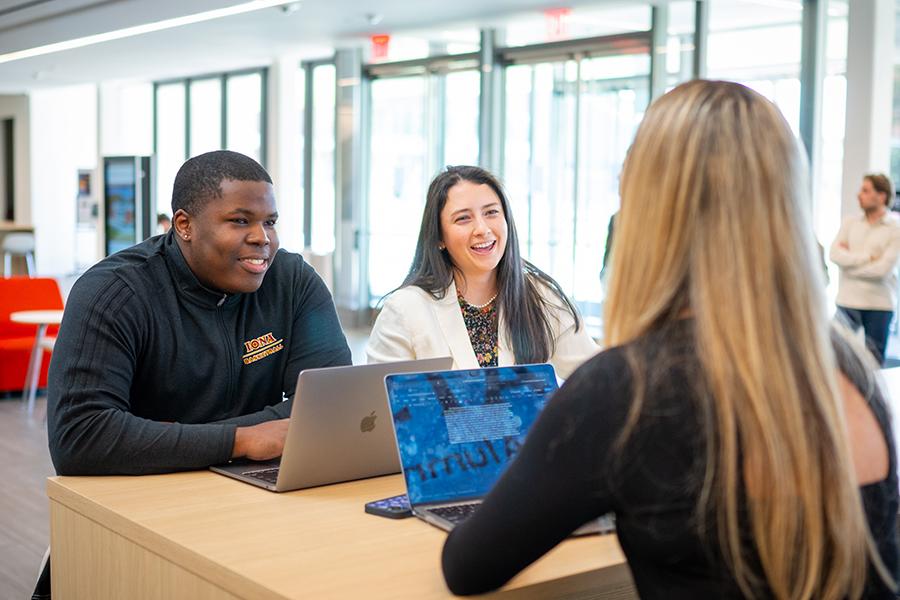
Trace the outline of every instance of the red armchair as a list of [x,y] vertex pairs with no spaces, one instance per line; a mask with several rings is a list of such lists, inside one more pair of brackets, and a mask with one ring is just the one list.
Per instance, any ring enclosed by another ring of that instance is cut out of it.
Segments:
[[[63,300],[57,283],[54,279],[44,278],[12,277],[0,279],[0,392],[23,390],[30,355],[35,339],[37,326],[14,323],[9,318],[12,312],[27,310],[56,310],[63,309]],[[48,356],[44,356],[38,387],[46,387],[47,371],[49,364]],[[54,326],[48,329],[48,336],[55,336],[58,328]]]

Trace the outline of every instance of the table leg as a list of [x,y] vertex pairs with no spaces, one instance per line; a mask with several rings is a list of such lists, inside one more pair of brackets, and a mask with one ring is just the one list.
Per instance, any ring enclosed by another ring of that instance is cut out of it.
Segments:
[[43,354],[42,342],[48,326],[47,324],[39,324],[27,370],[25,383],[23,391],[23,401],[27,403],[27,413],[32,415],[36,398],[36,392],[39,383]]

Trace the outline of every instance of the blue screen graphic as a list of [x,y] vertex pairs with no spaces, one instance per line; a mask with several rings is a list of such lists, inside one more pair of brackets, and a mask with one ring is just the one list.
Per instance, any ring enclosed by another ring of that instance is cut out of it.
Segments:
[[557,387],[555,373],[550,364],[390,375],[386,381],[398,445],[409,497],[413,504],[449,501],[483,496],[499,477],[521,445],[528,430],[552,393]]

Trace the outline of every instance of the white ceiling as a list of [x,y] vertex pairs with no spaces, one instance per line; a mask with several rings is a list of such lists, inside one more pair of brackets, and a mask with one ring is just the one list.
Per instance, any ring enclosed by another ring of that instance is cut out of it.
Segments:
[[[275,57],[322,58],[329,56],[333,48],[367,44],[370,33],[400,34],[420,30],[477,28],[504,24],[514,17],[532,15],[539,19],[543,10],[556,7],[618,7],[670,0],[302,0],[294,12],[275,7],[27,59],[0,63],[0,93],[22,93],[34,88],[124,79],[157,80],[270,64]],[[247,0],[0,0],[0,54],[244,3]],[[801,0],[711,0],[716,28],[777,21],[797,21],[802,5]],[[602,10],[597,18],[609,20],[609,14]],[[587,14],[589,10],[575,10],[572,15]]]
[[[18,93],[38,87],[93,82],[114,79],[159,79],[267,64],[276,56],[295,55],[299,58],[324,58],[337,45],[367,44],[370,33],[398,32],[435,27],[487,26],[516,14],[540,11],[549,7],[594,4],[629,4],[629,0],[560,1],[551,0],[304,0],[297,11],[288,12],[276,7],[47,55],[0,64],[0,93]],[[0,0],[0,54],[242,3],[238,0]],[[377,25],[370,25],[373,15],[381,19]]]

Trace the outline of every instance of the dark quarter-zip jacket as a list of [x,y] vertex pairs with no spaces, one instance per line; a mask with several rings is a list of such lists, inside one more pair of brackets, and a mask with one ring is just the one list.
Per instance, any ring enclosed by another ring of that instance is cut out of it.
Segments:
[[229,460],[236,428],[289,416],[297,377],[302,369],[351,364],[351,356],[329,292],[318,274],[298,255],[280,249],[274,257],[259,289],[254,293],[226,295],[204,288],[189,268],[171,231],[104,259],[77,280],[69,296],[51,362],[48,387],[48,427],[50,454],[59,475],[114,474],[143,474],[202,468]]

